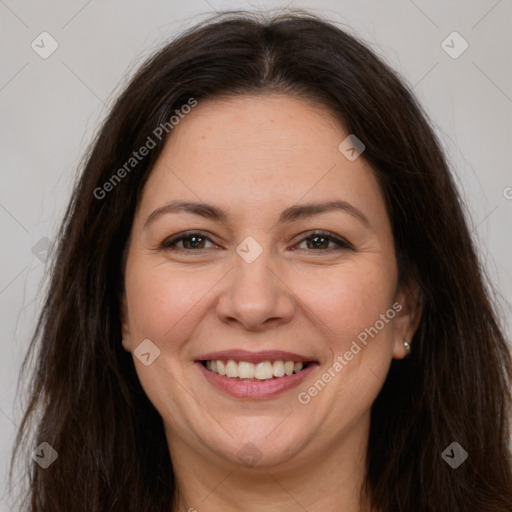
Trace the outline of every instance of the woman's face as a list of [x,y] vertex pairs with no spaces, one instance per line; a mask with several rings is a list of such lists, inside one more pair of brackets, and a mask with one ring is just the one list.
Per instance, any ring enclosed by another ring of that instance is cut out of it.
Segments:
[[125,271],[126,294],[123,306],[123,346],[133,353],[136,370],[147,395],[162,416],[172,455],[191,453],[218,464],[291,467],[324,456],[344,444],[364,441],[368,433],[370,408],[385,379],[392,359],[406,356],[402,341],[414,334],[407,294],[397,288],[397,266],[390,223],[381,191],[372,170],[347,142],[338,148],[349,135],[325,108],[291,96],[273,94],[202,101],[175,127],[145,187],[133,222]]

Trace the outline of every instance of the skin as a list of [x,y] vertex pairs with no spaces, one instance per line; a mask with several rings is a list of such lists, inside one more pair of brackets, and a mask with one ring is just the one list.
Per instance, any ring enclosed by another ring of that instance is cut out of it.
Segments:
[[[370,409],[386,377],[391,360],[406,357],[403,340],[412,338],[421,314],[411,287],[397,287],[397,266],[391,229],[382,194],[374,173],[362,157],[350,162],[337,148],[348,134],[332,114],[321,106],[292,96],[264,94],[202,101],[174,129],[146,185],[134,219],[127,251],[123,313],[123,347],[132,352],[146,338],[159,348],[160,356],[147,367],[134,355],[136,370],[147,395],[162,416],[180,494],[174,510],[221,511],[337,511],[342,503],[344,512],[367,510],[358,506],[370,423]],[[244,400],[226,395],[210,384],[193,361],[205,352],[231,349],[286,350],[307,356],[320,364],[300,386],[268,400]],[[298,402],[298,393],[306,391],[347,351],[360,333],[372,325],[398,301],[402,309],[357,353],[307,405]],[[345,211],[335,210],[278,224],[279,213],[292,205],[335,200],[347,201],[363,213],[369,224]],[[173,200],[201,201],[226,210],[225,221],[209,219],[187,212],[159,214],[144,226],[151,213]],[[246,263],[235,250],[247,236],[253,237],[264,251],[253,263]],[[161,244],[173,235],[196,229],[207,239],[194,246],[189,239],[164,249]],[[350,242],[355,251],[321,239],[319,246],[314,244],[314,230],[328,231]],[[236,453],[249,443],[253,443],[260,458],[254,466],[247,466]]]

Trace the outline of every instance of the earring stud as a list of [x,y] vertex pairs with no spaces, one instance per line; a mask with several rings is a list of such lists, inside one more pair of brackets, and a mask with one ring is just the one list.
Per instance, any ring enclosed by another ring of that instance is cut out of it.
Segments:
[[405,338],[403,342],[404,347],[409,354],[411,351],[411,346],[409,342]]

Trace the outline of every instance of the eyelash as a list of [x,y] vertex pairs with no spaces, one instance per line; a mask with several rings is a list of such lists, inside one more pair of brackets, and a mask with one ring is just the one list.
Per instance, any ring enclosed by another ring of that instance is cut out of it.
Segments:
[[[310,249],[311,251],[318,252],[327,252],[349,250],[355,253],[355,248],[350,243],[343,239],[332,234],[332,233],[324,231],[315,231],[310,233],[299,241],[296,245],[316,237],[325,239],[338,245],[338,248],[318,249]],[[187,253],[196,253],[206,249],[193,249],[177,248],[176,244],[181,241],[196,237],[209,241],[213,243],[211,239],[203,233],[194,231],[181,234],[164,240],[160,246],[161,249],[168,250],[178,250]]]

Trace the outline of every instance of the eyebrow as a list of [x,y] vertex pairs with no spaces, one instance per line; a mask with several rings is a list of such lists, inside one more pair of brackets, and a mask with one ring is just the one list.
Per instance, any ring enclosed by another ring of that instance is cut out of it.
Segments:
[[[278,223],[285,223],[313,216],[322,213],[333,211],[342,211],[349,214],[362,222],[369,228],[370,224],[366,216],[357,208],[348,202],[338,200],[319,203],[298,204],[287,208],[281,213],[279,218]],[[172,201],[156,209],[148,216],[144,224],[144,229],[157,218],[165,214],[184,212],[191,213],[212,220],[220,221],[226,224],[228,217],[226,211],[218,207],[203,202],[181,201]]]

